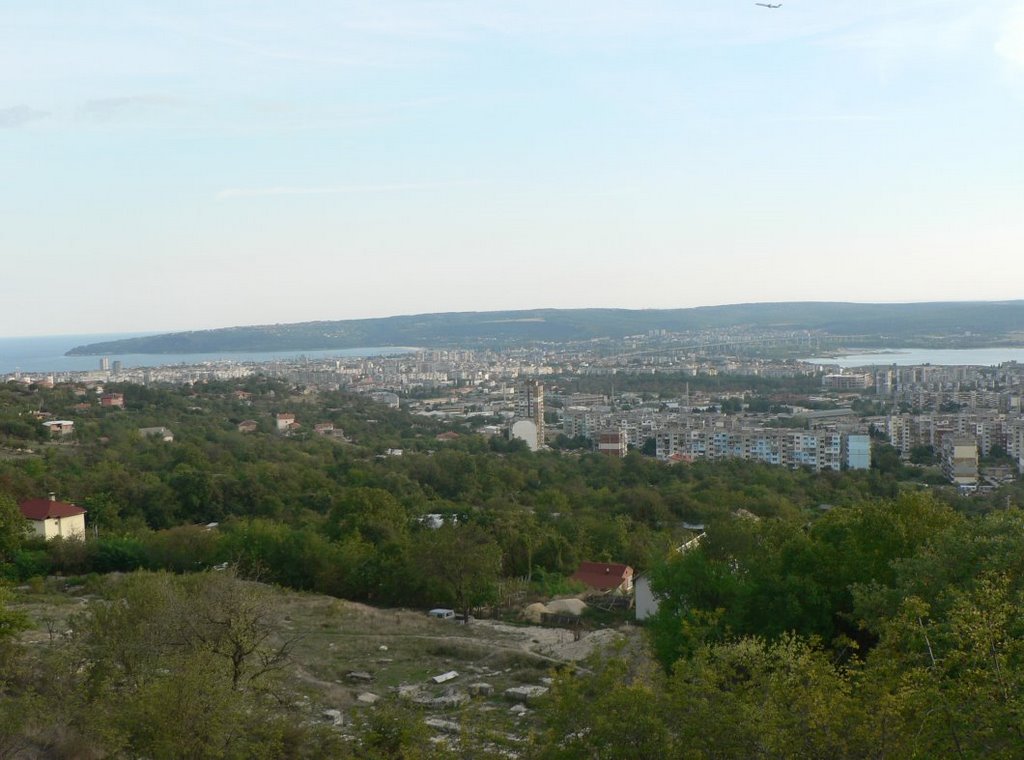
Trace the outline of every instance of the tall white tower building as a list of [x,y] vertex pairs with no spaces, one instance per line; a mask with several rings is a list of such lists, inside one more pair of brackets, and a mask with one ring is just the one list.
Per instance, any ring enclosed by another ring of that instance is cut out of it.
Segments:
[[[524,439],[533,451],[544,446],[545,441],[544,430],[544,387],[539,381],[532,379],[519,381],[516,386],[515,415],[511,431],[513,437]],[[520,422],[528,422],[532,425],[521,425]]]

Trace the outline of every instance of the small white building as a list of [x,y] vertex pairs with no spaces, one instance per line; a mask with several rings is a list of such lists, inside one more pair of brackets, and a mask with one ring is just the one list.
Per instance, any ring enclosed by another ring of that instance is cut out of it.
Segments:
[[639,621],[645,620],[657,613],[659,607],[658,600],[652,591],[649,578],[646,576],[640,576],[635,581],[634,585],[635,595],[634,599],[635,611],[635,619]]
[[[636,578],[634,584],[634,598],[635,620],[644,621],[658,612],[660,599],[651,589],[650,580],[645,574]],[[684,523],[684,527],[691,530],[700,530],[701,532],[693,538],[676,547],[677,554],[683,554],[698,547],[706,536],[703,524],[690,524]]]
[[68,420],[51,420],[42,423],[46,427],[52,437],[60,437],[70,435],[74,432],[74,421]]
[[536,451],[541,447],[540,432],[534,421],[525,419],[520,419],[513,423],[510,432],[510,438],[524,441],[531,451]]
[[19,504],[22,515],[31,522],[35,534],[43,537],[48,540],[59,537],[67,539],[83,539],[85,535],[85,510],[73,504],[56,500],[55,494],[50,493],[48,498],[27,500]]
[[387,391],[374,391],[369,394],[372,399],[378,403],[383,404],[391,408],[397,409],[400,408],[400,397],[395,393]]
[[173,442],[174,438],[172,431],[163,426],[157,426],[155,427],[145,427],[138,430],[141,437],[146,439],[155,438],[165,442]]

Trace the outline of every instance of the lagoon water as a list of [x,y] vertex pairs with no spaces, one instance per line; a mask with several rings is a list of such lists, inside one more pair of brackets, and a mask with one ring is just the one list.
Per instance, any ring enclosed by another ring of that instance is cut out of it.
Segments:
[[[70,372],[99,370],[100,356],[64,356],[65,352],[78,345],[145,335],[150,333],[78,335],[0,338],[0,374],[18,371],[33,373],[46,372]],[[366,347],[361,348],[302,351],[298,350],[265,352],[228,352],[185,354],[143,354],[109,355],[110,361],[119,360],[125,368],[166,366],[180,364],[197,364],[217,361],[252,362],[296,359],[301,356],[311,359],[332,358],[346,358],[408,353],[417,349],[400,347]]]
[[843,368],[867,366],[912,365],[930,364],[935,365],[955,365],[993,366],[1012,361],[1024,363],[1024,348],[1012,347],[994,347],[971,349],[934,349],[920,348],[892,349],[880,352],[849,354],[835,357],[818,357],[803,359],[809,363],[827,365],[837,365]]

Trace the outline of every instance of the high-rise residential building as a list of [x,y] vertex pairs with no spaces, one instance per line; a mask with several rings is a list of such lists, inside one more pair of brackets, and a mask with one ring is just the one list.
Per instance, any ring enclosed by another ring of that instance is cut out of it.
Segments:
[[874,383],[877,395],[891,396],[895,389],[895,382],[896,374],[892,368],[885,368],[874,371]]
[[606,430],[597,433],[597,449],[600,454],[608,456],[619,457],[625,457],[628,449],[625,435],[619,430]]
[[536,423],[538,416],[543,420],[544,404],[544,388],[540,382],[534,379],[526,379],[516,384],[516,417],[523,419],[533,419]]
[[942,471],[951,482],[961,487],[973,487],[977,485],[979,460],[977,442],[974,438],[951,436],[947,436],[943,439],[942,450]]
[[848,434],[843,437],[842,445],[843,449],[843,463],[847,469],[855,470],[859,469],[866,470],[870,468],[871,460],[871,443],[869,435],[855,434]]
[[1019,472],[1024,472],[1024,420],[1014,420],[1008,427],[1006,439],[1006,449],[1008,454],[1016,460]]
[[544,387],[540,382],[534,379],[524,379],[516,384],[515,411],[515,421],[529,420],[536,426],[537,447],[543,446],[545,440],[544,431]]

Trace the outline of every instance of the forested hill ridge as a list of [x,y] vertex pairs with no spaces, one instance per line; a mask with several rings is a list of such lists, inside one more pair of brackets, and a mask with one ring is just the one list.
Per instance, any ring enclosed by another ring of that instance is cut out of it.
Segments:
[[680,309],[544,309],[509,311],[439,313],[364,319],[237,327],[172,333],[82,345],[69,350],[68,355],[204,353],[230,351],[320,350],[378,346],[433,346],[500,347],[547,342],[567,342],[621,337],[659,330],[684,333],[726,329],[814,331],[837,336],[859,336],[858,346],[883,345],[895,341],[907,346],[941,340],[945,346],[977,346],[1020,342],[1024,331],[1024,300],[996,302],[950,302],[883,304],[808,302],[740,304]]

